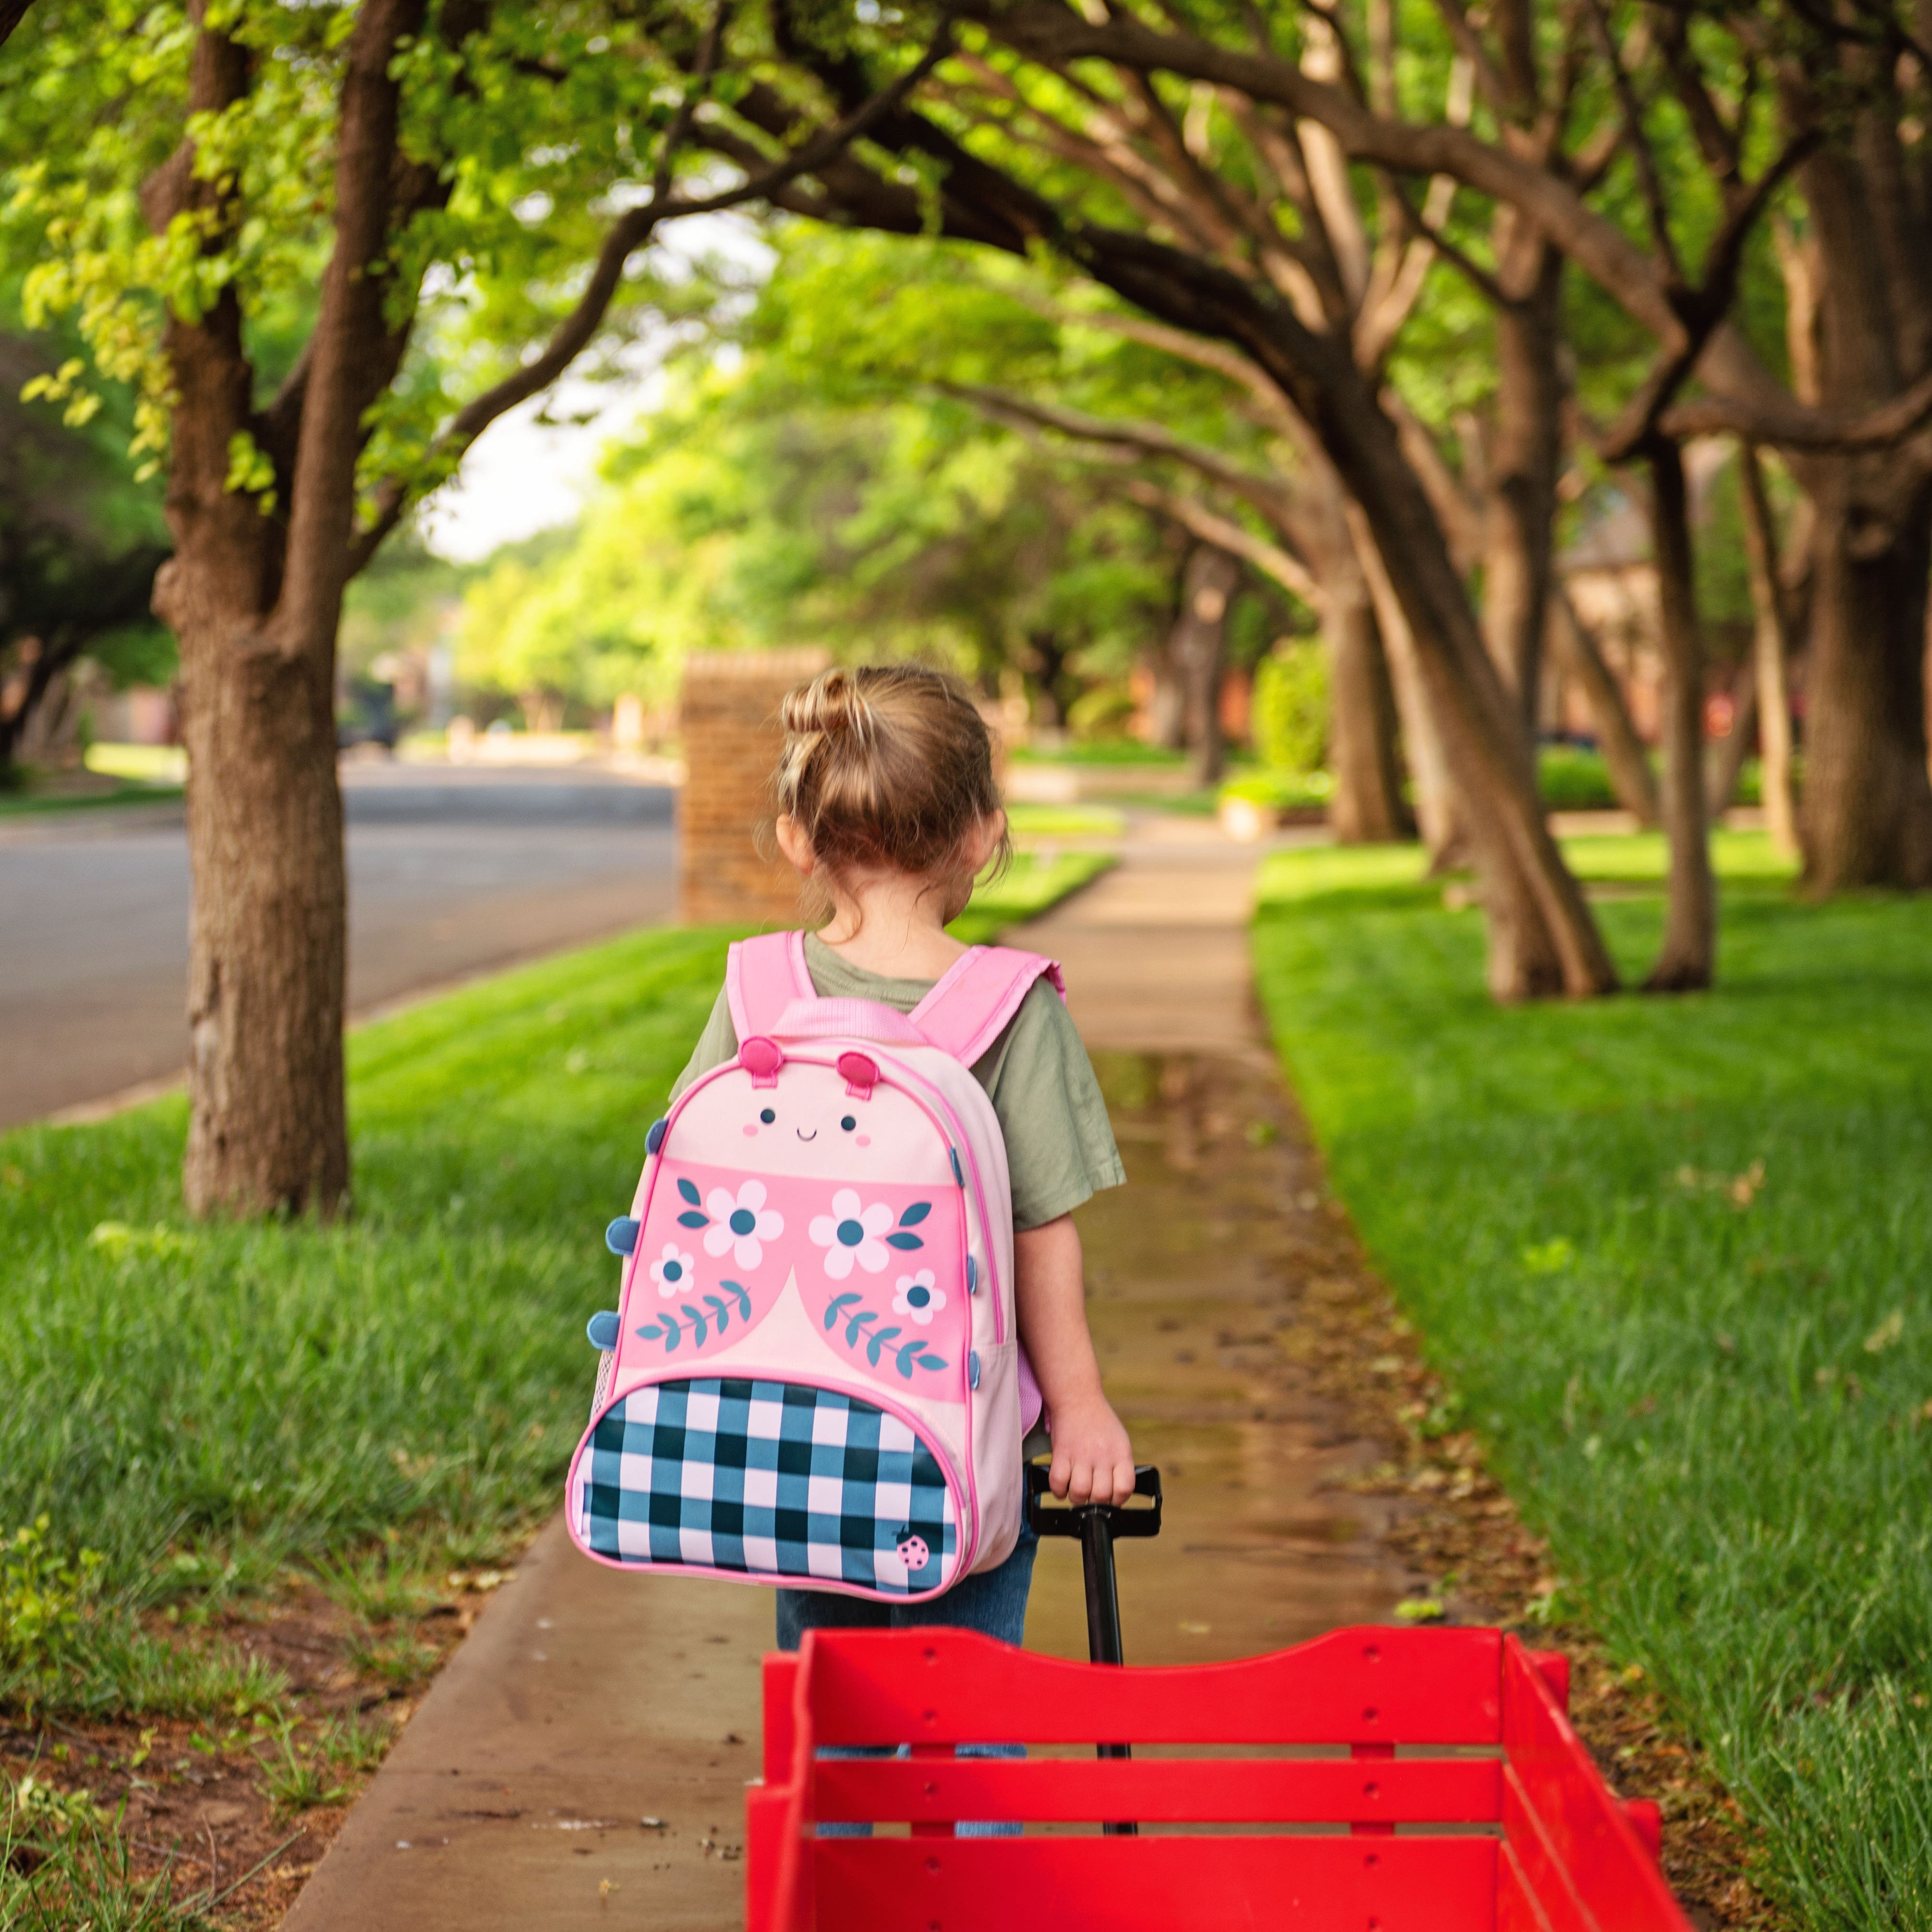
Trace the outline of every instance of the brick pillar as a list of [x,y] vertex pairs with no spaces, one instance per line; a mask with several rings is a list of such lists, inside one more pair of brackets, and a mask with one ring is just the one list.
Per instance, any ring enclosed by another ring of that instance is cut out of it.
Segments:
[[687,777],[680,804],[680,913],[685,922],[781,927],[797,924],[799,916],[798,881],[781,857],[761,858],[754,843],[756,830],[772,810],[769,782],[783,742],[778,707],[785,693],[828,667],[829,656],[819,650],[694,655],[687,660],[681,704],[681,732]]

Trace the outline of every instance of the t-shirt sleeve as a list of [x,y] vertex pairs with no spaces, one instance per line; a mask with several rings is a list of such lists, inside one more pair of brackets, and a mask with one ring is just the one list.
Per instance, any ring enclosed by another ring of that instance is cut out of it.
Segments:
[[1058,994],[1044,980],[1035,983],[1013,1021],[975,1070],[987,1088],[1002,1128],[1009,1167],[1016,1232],[1039,1227],[1072,1210],[1100,1190],[1122,1184],[1126,1178],[1096,1076],[1079,1034]]
[[699,1077],[732,1058],[738,1051],[738,1040],[730,1015],[726,992],[721,988],[713,1009],[688,1062],[675,1083],[670,1096],[674,1102]]

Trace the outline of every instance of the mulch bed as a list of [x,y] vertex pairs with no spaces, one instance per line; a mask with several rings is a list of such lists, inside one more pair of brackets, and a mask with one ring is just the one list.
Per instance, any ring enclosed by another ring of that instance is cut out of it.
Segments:
[[[270,1601],[245,1604],[211,1620],[204,1636],[171,1630],[176,1641],[218,1640],[272,1664],[288,1682],[281,1717],[295,1750],[322,1771],[329,1800],[290,1812],[272,1796],[270,1770],[278,1756],[274,1732],[244,1720],[101,1720],[0,1713],[0,1772],[17,1782],[28,1777],[63,1792],[86,1791],[119,1827],[137,1879],[170,1873],[174,1901],[235,1932],[278,1927],[371,1772],[322,1760],[315,1747],[329,1727],[352,1720],[370,1735],[371,1757],[393,1742],[428,1681],[469,1628],[488,1592],[508,1572],[451,1576],[446,1594],[418,1617],[366,1623],[311,1588]],[[32,1870],[33,1854],[17,1851],[16,1867]]]
[[1480,1443],[1469,1432],[1432,1432],[1430,1415],[1448,1391],[1421,1359],[1417,1336],[1389,1291],[1372,1274],[1342,1204],[1327,1196],[1321,1156],[1291,1100],[1284,1108],[1285,1132],[1305,1180],[1296,1272],[1300,1278],[1296,1367],[1347,1411],[1351,1427],[1385,1446],[1387,1460],[1349,1486],[1400,1499],[1385,1535],[1422,1576],[1453,1581],[1439,1593],[1444,1617],[1455,1623],[1501,1626],[1540,1648],[1561,1650],[1572,1660],[1570,1718],[1612,1789],[1623,1796],[1655,1798],[1663,1810],[1663,1867],[1695,1924],[1712,1928],[1772,1928],[1787,1923],[1751,1882],[1754,1839],[1740,1808],[1716,1778],[1698,1743],[1674,1722],[1639,1666],[1616,1667],[1588,1628],[1549,1615],[1558,1586],[1545,1541],[1523,1526],[1514,1503],[1486,1471]]

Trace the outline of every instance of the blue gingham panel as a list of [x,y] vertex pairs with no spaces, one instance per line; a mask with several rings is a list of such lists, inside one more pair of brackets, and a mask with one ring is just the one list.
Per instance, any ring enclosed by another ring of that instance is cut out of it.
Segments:
[[952,1492],[933,1452],[905,1422],[857,1397],[804,1385],[748,1379],[699,1378],[652,1384],[620,1400],[596,1424],[580,1468],[584,1542],[595,1552],[616,1562],[690,1565],[854,1586],[891,1598],[933,1591],[951,1579],[958,1540]]

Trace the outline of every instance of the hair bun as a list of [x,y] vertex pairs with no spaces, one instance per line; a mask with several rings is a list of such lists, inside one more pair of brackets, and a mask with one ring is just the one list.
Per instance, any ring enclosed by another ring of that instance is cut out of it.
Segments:
[[849,735],[862,745],[870,742],[876,726],[873,709],[849,671],[835,668],[821,674],[807,686],[788,694],[783,706],[782,722],[787,733],[800,735],[813,733],[828,739]]

